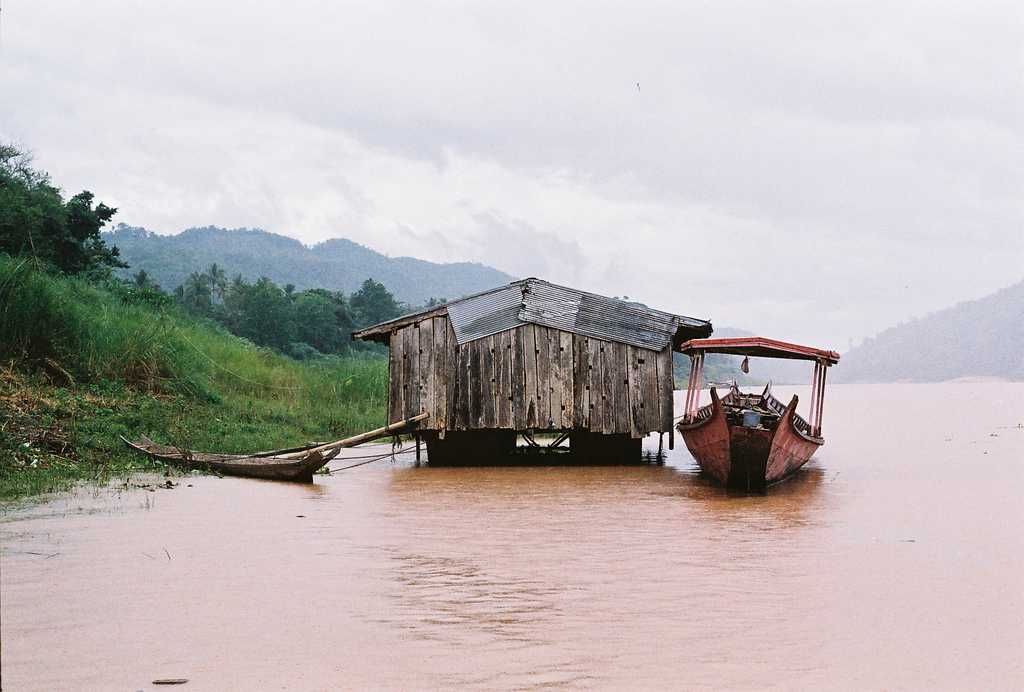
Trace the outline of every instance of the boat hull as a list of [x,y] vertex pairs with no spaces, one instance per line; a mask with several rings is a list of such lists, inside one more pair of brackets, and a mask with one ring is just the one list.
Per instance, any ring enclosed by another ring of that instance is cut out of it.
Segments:
[[154,443],[147,438],[134,442],[121,438],[129,447],[152,458],[167,462],[189,470],[198,470],[239,477],[302,482],[312,482],[314,473],[337,455],[339,450],[333,450],[326,452],[313,451],[299,459],[287,459],[271,456],[256,456],[200,453]]
[[704,473],[723,485],[750,491],[762,490],[791,476],[803,466],[823,443],[822,439],[803,434],[793,424],[798,398],[794,396],[775,429],[751,428],[729,424],[724,409],[716,391],[712,388],[710,414],[693,422],[681,422],[677,427],[691,453]]

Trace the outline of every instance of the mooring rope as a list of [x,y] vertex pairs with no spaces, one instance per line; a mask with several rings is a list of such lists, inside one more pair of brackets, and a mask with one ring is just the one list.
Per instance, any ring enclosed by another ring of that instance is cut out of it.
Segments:
[[338,461],[345,461],[353,459],[378,459],[384,456],[391,456],[399,454],[406,454],[414,452],[414,449],[401,450],[402,451],[371,454],[365,455],[355,455],[338,458]]
[[[375,462],[388,457],[393,457],[399,454],[407,454],[415,450],[404,450],[406,451],[392,452],[388,452],[367,460],[346,466],[332,469],[331,468],[325,469],[330,473],[346,470],[368,464]],[[359,458],[357,457],[348,457],[351,458]]]

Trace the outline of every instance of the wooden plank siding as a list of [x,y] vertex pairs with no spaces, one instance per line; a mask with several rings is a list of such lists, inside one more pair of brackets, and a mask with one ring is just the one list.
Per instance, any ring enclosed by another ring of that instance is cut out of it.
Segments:
[[432,320],[425,320],[417,325],[419,347],[418,362],[418,393],[420,405],[420,412],[429,412],[434,410],[433,343],[433,325]]
[[528,324],[459,345],[447,315],[426,318],[393,331],[390,335],[388,413],[391,423],[426,412],[432,416],[423,429],[441,431],[483,429],[544,430],[587,430],[609,434],[627,434],[636,439],[654,431],[669,431],[672,423],[672,354],[670,346],[660,352],[580,335],[552,328]]
[[432,413],[432,420],[427,423],[443,430],[447,427],[447,368],[447,331],[448,321],[447,317],[431,318],[433,342],[432,347],[433,362],[431,387],[433,392],[432,406],[427,412]]
[[404,420],[404,401],[402,385],[403,381],[403,333],[395,331],[390,336],[389,365],[389,424]]
[[589,362],[588,366],[589,380],[588,386],[590,395],[590,422],[588,429],[595,432],[604,432],[604,403],[605,399],[603,377],[603,349],[599,340],[587,337],[587,345]]
[[573,357],[574,353],[573,346],[573,335],[568,332],[557,330],[559,339],[558,356],[561,388],[560,399],[561,410],[560,425],[561,429],[571,429],[574,425],[574,385],[575,377]]
[[644,407],[644,399],[645,381],[644,376],[645,350],[631,346],[627,346],[627,357],[628,393],[630,424],[630,433],[632,437],[641,437],[646,431],[646,411]]
[[418,323],[407,329],[401,330],[403,337],[403,375],[404,419],[420,414],[418,369],[419,357],[419,334]]
[[590,382],[591,365],[588,338],[580,335],[572,335],[573,346],[574,374],[573,390],[574,394],[574,404],[573,427],[579,429],[589,429],[591,417]]
[[507,429],[513,428],[513,417],[512,410],[513,406],[512,377],[512,334],[509,330],[494,335],[495,405],[495,427]]
[[660,425],[655,429],[672,434],[674,418],[674,397],[673,393],[675,388],[674,379],[673,352],[670,346],[666,346],[657,356],[657,388],[659,400]]
[[526,360],[526,350],[525,346],[526,334],[525,329],[519,328],[510,331],[513,357],[510,368],[511,372],[510,376],[512,381],[512,405],[513,429],[522,430],[527,428],[527,407],[525,403],[527,398],[525,358]]
[[517,402],[524,406],[526,428],[533,429],[538,427],[537,361],[536,356],[536,327],[530,323],[516,328],[516,331],[522,331],[524,344],[522,366],[524,371],[526,384],[524,401]]

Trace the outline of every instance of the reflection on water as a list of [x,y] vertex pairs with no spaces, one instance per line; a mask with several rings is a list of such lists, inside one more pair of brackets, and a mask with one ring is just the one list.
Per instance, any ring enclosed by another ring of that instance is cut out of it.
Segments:
[[1024,686],[1024,546],[1018,490],[1024,469],[1024,385],[832,387],[825,417],[828,443],[799,475],[759,496],[725,491],[703,478],[681,442],[662,465],[435,468],[383,462],[300,485],[198,476],[174,490],[81,491],[5,515],[2,530],[3,673],[8,689],[147,689],[157,677],[189,677],[187,689],[480,688],[822,688],[1007,689]]

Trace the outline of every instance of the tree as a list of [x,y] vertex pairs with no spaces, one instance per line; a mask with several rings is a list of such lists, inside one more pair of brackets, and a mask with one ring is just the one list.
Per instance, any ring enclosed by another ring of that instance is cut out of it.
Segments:
[[332,302],[329,298],[323,295],[309,292],[304,292],[295,298],[294,303],[296,330],[296,340],[309,344],[322,353],[337,352],[341,346],[341,335],[337,325]]
[[353,293],[349,301],[358,325],[365,326],[387,321],[398,317],[402,312],[401,306],[383,284],[369,278],[364,281],[359,290]]
[[83,191],[70,199],[65,205],[66,215],[66,231],[60,235],[57,243],[58,253],[55,264],[66,273],[77,273],[94,269],[126,268],[129,266],[120,260],[118,248],[107,247],[100,236],[100,230],[113,216],[117,210],[102,203],[93,206],[94,195],[88,191]]
[[212,294],[218,301],[223,302],[224,297],[227,289],[227,278],[226,273],[222,267],[219,267],[217,263],[212,263],[206,273]]
[[207,275],[196,272],[193,272],[181,287],[177,289],[176,294],[183,305],[190,312],[208,317],[212,312],[213,307],[211,290]]
[[294,301],[294,310],[297,339],[311,345],[322,353],[339,353],[347,350],[352,327],[352,321],[343,294],[323,289],[313,289],[296,294]]
[[13,255],[33,256],[65,273],[74,274],[86,272],[108,275],[111,267],[128,267],[119,258],[118,250],[105,245],[100,236],[100,229],[116,214],[116,209],[101,203],[95,204],[92,192],[84,191],[65,201],[46,173],[33,168],[31,156],[13,145],[0,144],[0,251]]
[[232,332],[257,344],[269,346],[284,351],[293,340],[296,329],[292,303],[282,289],[266,277],[262,277],[254,284],[242,283],[228,293],[225,299],[225,318],[228,327]]

